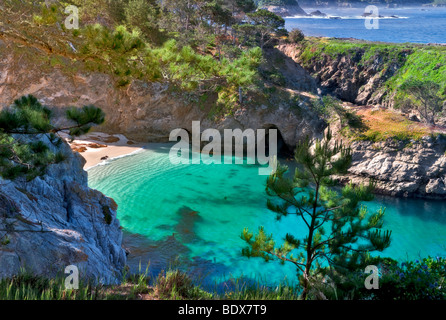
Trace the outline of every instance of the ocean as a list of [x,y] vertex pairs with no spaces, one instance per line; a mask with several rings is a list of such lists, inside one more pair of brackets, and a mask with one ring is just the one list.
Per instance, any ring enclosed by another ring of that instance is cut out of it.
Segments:
[[[241,252],[245,245],[240,236],[245,226],[254,232],[264,225],[266,233],[275,235],[276,241],[280,244],[287,233],[292,233],[299,238],[305,236],[305,227],[300,219],[292,214],[277,222],[275,214],[266,208],[267,195],[265,191],[266,176],[259,176],[257,165],[217,164],[177,165],[170,163],[168,153],[172,144],[148,144],[144,150],[130,156],[108,161],[106,165],[93,167],[88,172],[90,186],[113,198],[118,204],[118,218],[124,230],[124,245],[131,250],[127,260],[132,272],[144,271],[148,265],[150,274],[154,275],[170,267],[179,267],[201,281],[207,287],[226,285],[229,279],[242,277],[247,280],[253,280],[272,285],[287,281],[296,282],[296,268],[291,264],[280,265],[276,262],[265,262],[261,259],[242,257]],[[382,208],[386,210],[384,229],[392,230],[392,245],[381,254],[401,261],[426,257],[446,256],[446,202],[391,198],[378,196],[373,201],[364,203],[371,213]]]
[[[440,7],[390,8],[379,8],[378,14],[384,17],[378,19],[378,29],[367,29],[366,24],[369,26],[373,21],[367,22],[365,17],[361,17],[366,6],[362,8],[345,9],[303,8],[308,13],[318,10],[328,15],[325,17],[285,17],[286,27],[289,30],[296,28],[300,29],[308,36],[317,36],[343,38],[353,38],[373,41],[403,43],[407,42],[418,43],[446,43],[446,7]],[[391,16],[396,16],[399,18],[391,18]],[[337,17],[336,20],[329,17]]]

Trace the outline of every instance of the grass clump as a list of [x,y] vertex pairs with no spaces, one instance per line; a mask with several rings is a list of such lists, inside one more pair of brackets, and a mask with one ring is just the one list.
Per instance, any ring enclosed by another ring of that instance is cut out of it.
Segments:
[[26,271],[22,271],[21,273],[10,278],[0,280],[0,300],[93,300],[98,299],[99,287],[96,287],[84,282],[80,282],[77,290],[65,288],[64,278],[58,277],[54,279],[50,279],[40,276],[36,276]]
[[248,282],[239,277],[235,279],[232,279],[228,282],[227,287],[232,289],[227,290],[223,295],[219,295],[219,299],[228,300],[299,300],[301,291],[297,286],[291,285],[285,282],[275,286],[266,285],[259,281],[253,282]]
[[424,81],[427,79],[435,84],[437,84],[439,89],[437,93],[440,98],[446,99],[446,49],[441,47],[427,47],[416,50],[407,57],[407,61],[390,80],[386,82],[386,89],[396,93],[394,99],[396,102],[394,107],[403,109],[404,102],[409,98],[409,93],[399,89],[406,83],[415,80],[420,81]]
[[259,282],[255,283],[243,281],[239,279],[232,279],[228,282],[231,289],[226,290],[223,294],[210,290],[205,290],[185,272],[175,269],[160,272],[155,279],[149,273],[149,265],[144,272],[140,267],[139,273],[131,274],[124,272],[121,284],[111,285],[102,285],[80,280],[78,289],[66,289],[64,276],[59,276],[53,279],[47,277],[34,275],[24,269],[17,275],[0,280],[0,300],[216,300],[238,300],[242,299],[251,300],[292,300],[298,298],[298,291],[296,287],[284,284],[274,287],[263,285]]
[[186,273],[179,270],[171,270],[166,272],[161,272],[158,276],[155,286],[155,290],[161,299],[170,299],[174,300],[191,299],[197,300],[204,299],[210,299],[213,295],[204,291],[194,284],[193,280],[189,277]]

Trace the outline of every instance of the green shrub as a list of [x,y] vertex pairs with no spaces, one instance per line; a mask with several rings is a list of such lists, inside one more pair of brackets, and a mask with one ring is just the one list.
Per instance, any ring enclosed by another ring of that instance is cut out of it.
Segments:
[[288,41],[292,43],[298,43],[304,40],[305,37],[303,33],[300,29],[295,28],[291,30],[288,35]]
[[185,273],[178,270],[173,271],[161,272],[158,276],[156,283],[156,288],[160,298],[177,299],[193,299],[210,298],[211,295],[202,291],[199,287],[195,285],[191,278]]
[[444,300],[446,297],[446,289],[445,285],[446,273],[446,260],[442,257],[435,258],[429,257],[421,260],[408,261],[400,263],[390,259],[385,260],[381,265],[381,270],[382,274],[379,281],[379,290],[373,290],[373,293],[361,289],[361,294],[363,298],[369,298],[377,300]]
[[9,278],[0,280],[0,300],[92,300],[97,298],[98,291],[99,287],[91,286],[90,284],[80,281],[78,290],[70,289],[65,288],[65,277],[58,277],[51,279],[41,276],[34,275],[29,272],[22,270],[19,274]]

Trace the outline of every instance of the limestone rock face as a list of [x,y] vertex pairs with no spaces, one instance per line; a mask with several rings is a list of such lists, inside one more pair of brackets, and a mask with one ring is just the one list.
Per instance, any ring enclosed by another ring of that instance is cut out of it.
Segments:
[[[0,237],[3,242],[0,246],[0,278],[15,275],[23,268],[35,274],[48,276],[63,275],[65,268],[70,265],[78,266],[80,277],[93,279],[103,283],[115,283],[121,280],[126,263],[126,255],[122,245],[122,232],[116,214],[117,206],[115,202],[98,191],[90,189],[87,184],[87,173],[82,169],[85,161],[79,154],[73,154],[68,146],[63,142],[61,149],[67,157],[65,161],[49,166],[46,174],[29,182],[20,179],[13,181],[0,179]],[[106,214],[112,217],[109,225],[105,218]]]
[[377,192],[383,194],[394,196],[427,198],[428,199],[446,199],[446,158],[445,154],[446,146],[446,139],[440,135],[436,137],[425,137],[420,141],[413,141],[409,143],[401,142],[397,142],[390,140],[376,143],[361,141],[353,142],[351,146],[353,151],[353,160],[352,165],[347,176],[341,179],[345,180],[350,179],[355,183],[367,182],[371,179],[375,180],[377,184]]

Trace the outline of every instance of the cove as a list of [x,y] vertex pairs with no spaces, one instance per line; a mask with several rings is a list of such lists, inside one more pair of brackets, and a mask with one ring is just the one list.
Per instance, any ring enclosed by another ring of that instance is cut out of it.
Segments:
[[[260,226],[264,226],[266,231],[275,235],[278,242],[289,232],[299,233],[305,230],[298,217],[290,215],[277,222],[275,214],[266,209],[265,176],[258,175],[258,165],[222,164],[202,164],[198,165],[172,164],[169,160],[169,152],[172,144],[148,144],[144,150],[133,155],[109,161],[104,165],[88,169],[89,186],[99,190],[116,201],[118,205],[118,218],[124,230],[124,246],[129,249],[128,263],[132,272],[144,271],[150,261],[149,272],[153,275],[169,267],[179,267],[188,272],[206,286],[218,284],[226,285],[229,278],[243,277],[271,284],[283,282],[294,283],[296,272],[292,265],[273,262],[266,263],[260,259],[249,259],[240,255],[244,244],[240,237],[243,228],[247,227],[254,231]],[[423,258],[429,256],[446,256],[446,202],[416,199],[402,199],[377,196],[374,200],[364,204],[371,210],[377,210],[381,207],[386,207],[384,228],[392,231],[392,245],[380,255],[400,260]]]

